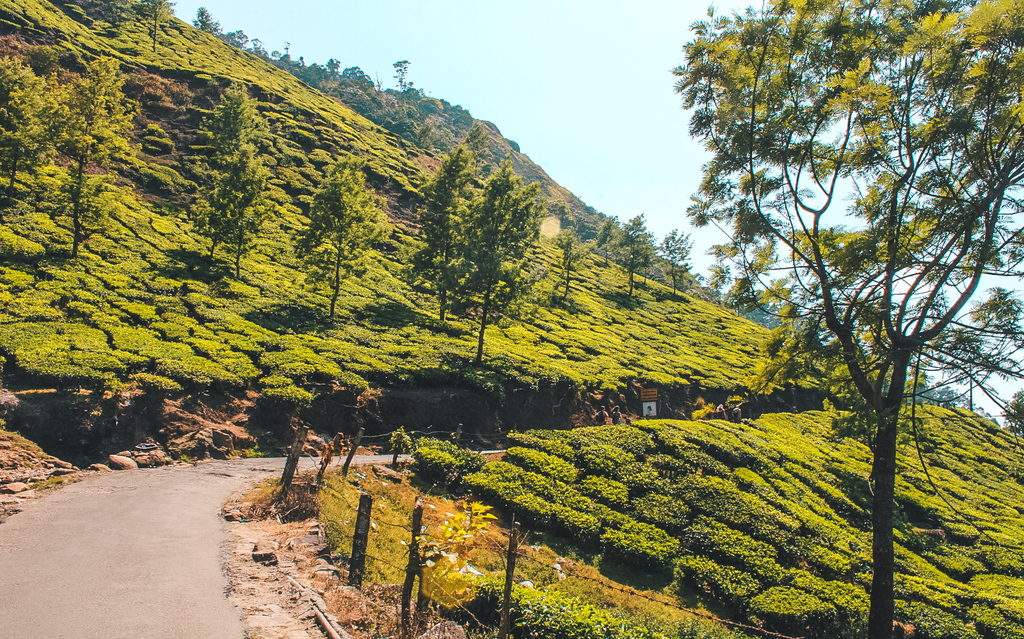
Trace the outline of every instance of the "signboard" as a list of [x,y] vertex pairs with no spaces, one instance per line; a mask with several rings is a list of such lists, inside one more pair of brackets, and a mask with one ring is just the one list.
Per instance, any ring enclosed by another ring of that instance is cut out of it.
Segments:
[[641,389],[640,393],[640,397],[642,402],[652,402],[658,400],[658,393],[657,389]]
[[644,418],[651,417],[657,417],[657,401],[646,401],[642,403],[642,414]]

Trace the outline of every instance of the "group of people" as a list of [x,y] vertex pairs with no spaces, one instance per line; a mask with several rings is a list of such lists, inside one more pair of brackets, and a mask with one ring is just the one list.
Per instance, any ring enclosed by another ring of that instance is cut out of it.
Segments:
[[742,421],[742,410],[739,405],[735,407],[729,412],[723,404],[719,404],[712,413],[713,418],[726,420],[738,423]]
[[622,414],[619,406],[612,404],[610,412],[603,407],[599,407],[599,409],[595,416],[595,419],[599,425],[619,425],[624,423],[628,424],[632,422],[629,417]]

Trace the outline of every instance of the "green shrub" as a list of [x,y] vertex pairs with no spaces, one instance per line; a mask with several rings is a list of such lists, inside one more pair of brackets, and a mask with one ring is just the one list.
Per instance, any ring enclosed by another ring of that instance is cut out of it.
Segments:
[[586,472],[616,478],[621,468],[627,464],[635,462],[635,457],[615,446],[608,444],[593,444],[580,449],[577,458],[578,463]]
[[625,485],[617,481],[601,476],[592,475],[583,478],[578,484],[579,491],[594,500],[613,507],[624,508],[628,505],[629,491]]
[[652,445],[649,435],[636,427],[620,425],[575,428],[571,432],[570,445],[578,450],[594,446],[609,445],[628,453],[633,458],[642,457]]
[[674,589],[682,595],[687,587],[701,591],[715,599],[729,604],[733,609],[741,612],[745,609],[748,600],[761,589],[761,584],[747,573],[728,566],[721,566],[706,557],[696,556],[685,556],[676,561],[674,576]]
[[678,534],[682,533],[687,523],[687,518],[690,512],[686,504],[667,495],[654,493],[632,501],[630,509],[636,519],[655,525],[673,534]]
[[784,586],[774,586],[750,600],[749,613],[752,617],[763,622],[766,629],[793,636],[830,636],[837,613],[834,608],[817,597],[801,590]]
[[517,445],[542,451],[565,460],[572,460],[575,456],[575,450],[565,440],[567,433],[560,431],[548,431],[539,429],[523,433],[513,431],[508,435],[509,442]]
[[976,631],[985,639],[1024,639],[1024,628],[1008,619],[999,611],[986,605],[976,605],[969,610],[968,616],[974,623]]
[[934,607],[920,602],[909,602],[897,600],[895,608],[895,621],[914,626],[914,639],[979,639],[979,634],[975,629],[967,627],[964,620]]
[[523,468],[564,483],[571,483],[576,479],[577,471],[573,465],[555,456],[539,451],[521,447],[513,447],[508,449],[504,457],[504,461],[517,465]]
[[684,535],[683,540],[691,551],[711,556],[723,563],[729,564],[748,571],[761,581],[769,585],[778,583],[782,577],[782,569],[776,561],[776,552],[775,548],[763,542],[754,540],[747,535],[706,517],[699,517]]
[[[635,625],[604,610],[557,592],[539,590],[514,585],[512,591],[511,620],[511,636],[515,639],[667,639],[663,636],[643,626]],[[503,583],[496,579],[488,579],[477,585],[473,599],[464,606],[470,616],[464,621],[498,626]]]
[[17,235],[10,230],[6,225],[0,224],[0,257],[8,259],[19,260],[25,260],[41,256],[45,254],[45,248],[40,244]]
[[416,464],[415,471],[420,478],[431,483],[444,485],[449,488],[457,488],[464,476],[480,470],[484,464],[484,458],[477,453],[460,447],[451,442],[432,438],[422,438],[417,441],[413,456]]
[[617,530],[608,530],[602,536],[605,556],[628,565],[635,565],[658,569],[669,569],[679,547],[679,542],[664,531],[652,525],[640,522],[632,522]]

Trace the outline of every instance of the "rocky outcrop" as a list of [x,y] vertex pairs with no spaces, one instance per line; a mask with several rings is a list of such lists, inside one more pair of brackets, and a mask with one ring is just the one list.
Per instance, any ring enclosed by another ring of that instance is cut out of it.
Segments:
[[112,454],[108,456],[108,461],[107,465],[113,470],[134,470],[139,468],[138,464],[129,456]]

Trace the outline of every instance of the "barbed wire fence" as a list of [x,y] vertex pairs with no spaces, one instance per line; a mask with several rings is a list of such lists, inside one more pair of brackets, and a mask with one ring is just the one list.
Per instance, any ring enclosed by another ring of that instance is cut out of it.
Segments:
[[[641,599],[676,610],[690,617],[700,619],[768,639],[801,639],[801,638],[774,632],[757,626],[721,618],[709,612],[687,608],[666,597],[658,597],[630,587],[617,584],[605,578],[596,578],[574,570],[571,564],[566,562],[562,571],[566,578],[590,582],[605,589]],[[405,546],[400,554],[393,554],[389,559],[367,552],[369,529],[364,533],[368,538],[362,541],[363,562],[368,559],[401,572],[409,571],[410,553],[410,546]],[[547,567],[549,564],[536,556],[537,551],[525,543],[525,536],[530,532],[520,528],[520,535],[523,539],[515,556],[533,564]],[[371,519],[372,524],[408,531],[410,538],[422,534],[424,530],[412,531],[412,519],[408,522],[398,522],[386,521],[379,516]],[[354,510],[358,510],[359,506],[351,502],[345,494],[329,485],[323,488],[335,495],[346,505]],[[510,561],[506,558],[505,577],[508,578],[507,569]],[[504,557],[503,548],[494,547]],[[353,546],[356,547],[356,538],[353,534]],[[467,614],[471,614],[469,610],[463,609]],[[352,562],[356,557],[349,557]]]

